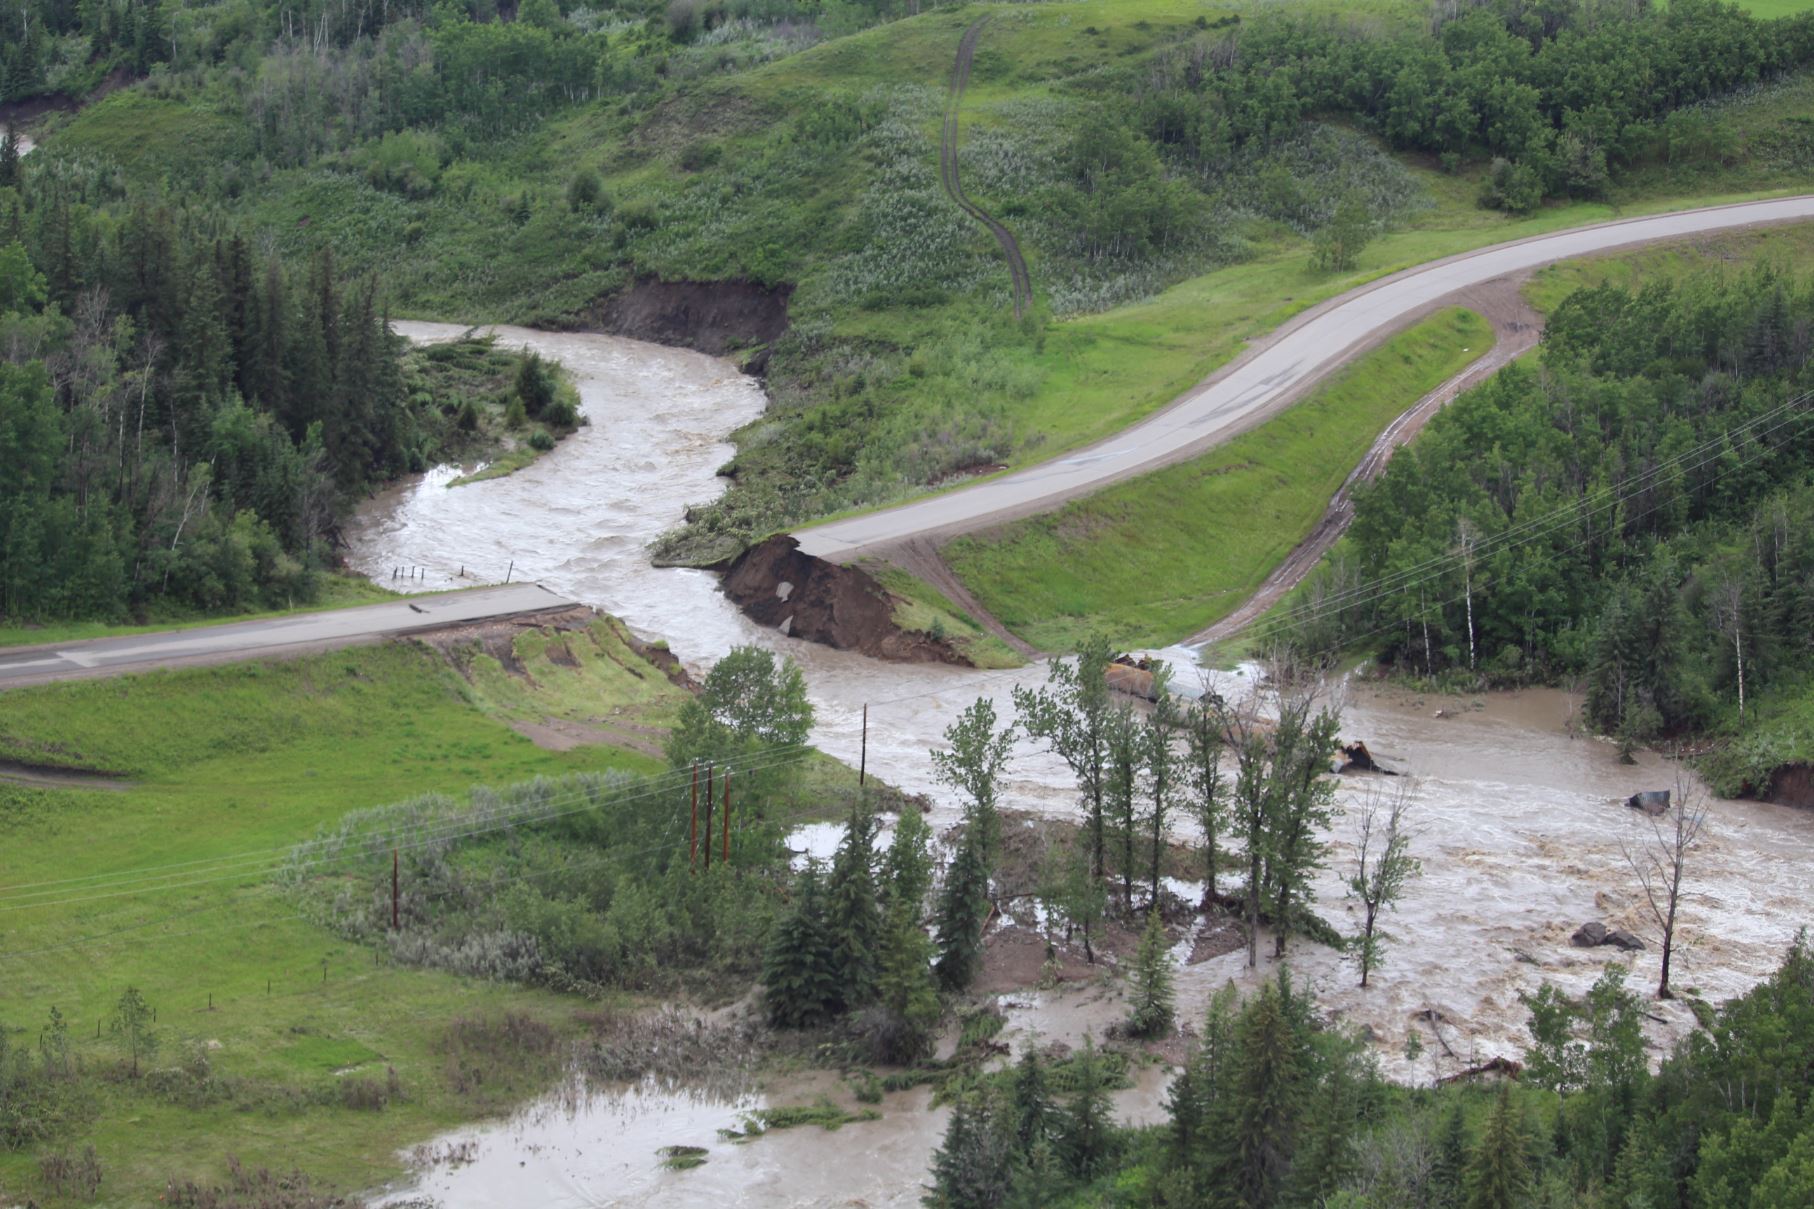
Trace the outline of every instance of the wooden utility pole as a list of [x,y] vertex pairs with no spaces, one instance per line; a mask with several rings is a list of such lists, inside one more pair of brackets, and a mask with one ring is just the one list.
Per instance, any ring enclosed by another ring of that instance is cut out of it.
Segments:
[[697,865],[698,803],[698,766],[696,760],[692,767],[690,840],[689,851],[689,870],[695,869]]
[[862,720],[862,733],[860,749],[859,783],[861,789],[866,783],[867,718],[867,703],[863,705]]
[[731,770],[727,768],[723,792],[722,851],[721,856],[723,863],[728,865],[730,854],[731,776]]
[[713,765],[707,764],[707,789],[705,797],[706,807],[705,830],[706,840],[704,858],[704,867],[709,870],[711,861],[712,849],[711,840],[713,812],[714,777],[715,770]]

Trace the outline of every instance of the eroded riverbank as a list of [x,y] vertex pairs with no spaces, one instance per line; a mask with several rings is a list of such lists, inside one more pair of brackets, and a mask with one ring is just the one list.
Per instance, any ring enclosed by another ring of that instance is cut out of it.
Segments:
[[[1042,682],[1043,665],[992,673],[945,665],[889,664],[791,639],[753,624],[723,597],[709,573],[650,566],[646,544],[723,486],[713,473],[731,453],[724,436],[761,413],[760,388],[722,360],[608,337],[500,329],[500,337],[562,360],[575,375],[591,425],[518,474],[448,490],[434,474],[375,499],[350,528],[353,564],[384,583],[393,564],[431,567],[425,586],[440,587],[461,568],[495,579],[506,570],[618,615],[699,670],[740,642],[761,642],[802,664],[818,715],[813,742],[854,764],[868,705],[868,768],[893,784],[931,797],[936,828],[956,820],[956,802],[932,780],[926,754],[961,708],[986,695],[1011,718],[1011,687]],[[1548,979],[1579,992],[1613,959],[1632,965],[1634,986],[1654,983],[1657,954],[1574,949],[1567,938],[1584,921],[1634,926],[1636,885],[1619,848],[1641,820],[1618,803],[1634,791],[1670,786],[1676,770],[1655,755],[1621,766],[1611,745],[1570,735],[1573,701],[1549,689],[1446,700],[1350,681],[1342,732],[1416,780],[1414,851],[1425,867],[1385,926],[1396,938],[1367,992],[1338,953],[1300,941],[1290,962],[1329,1013],[1372,1032],[1382,1067],[1399,1078],[1423,1081],[1476,1060],[1523,1050],[1525,1012],[1517,996]],[[725,1106],[682,1110],[686,1095],[676,1091],[577,1116],[557,1142],[514,1122],[460,1132],[501,1154],[498,1165],[430,1172],[423,1189],[451,1205],[518,1203],[509,1164],[549,1203],[632,1202],[654,1189],[666,1203],[816,1204],[853,1195],[853,1181],[880,1181],[870,1204],[914,1204],[943,1116],[891,1095],[881,1121],[770,1136],[689,1172],[662,1171],[655,1147],[689,1142],[636,1123],[673,1112],[701,1133]],[[1717,1000],[1738,992],[1775,967],[1814,890],[1814,872],[1801,857],[1814,839],[1814,815],[1752,802],[1713,802],[1708,843],[1691,868],[1675,982]],[[1009,995],[1009,1041],[1031,1033],[1072,1044],[1122,1015],[1119,988],[1092,982],[1064,991]],[[1077,798],[1065,767],[1022,743],[1002,798],[1006,810],[1074,818]],[[1209,993],[1228,980],[1247,987],[1271,971],[1246,972],[1237,952],[1179,970],[1180,1018],[1199,1020]],[[1317,880],[1318,909],[1341,928],[1351,926],[1342,890],[1351,820],[1337,820],[1330,868]],[[1686,1004],[1652,1004],[1654,1052],[1691,1026]],[[1155,1074],[1123,1106],[1135,1114],[1155,1112],[1165,1080]],[[1381,779],[1344,778],[1340,800],[1350,806]],[[398,325],[417,339],[460,330],[442,325]],[[1405,1060],[1405,1038],[1420,1028],[1424,1057]],[[798,1103],[790,1085],[764,1094]],[[1413,1018],[1434,1009],[1440,1032]],[[1164,656],[1187,666],[1193,653],[1174,649]],[[1233,675],[1218,686],[1233,693],[1247,677]]]

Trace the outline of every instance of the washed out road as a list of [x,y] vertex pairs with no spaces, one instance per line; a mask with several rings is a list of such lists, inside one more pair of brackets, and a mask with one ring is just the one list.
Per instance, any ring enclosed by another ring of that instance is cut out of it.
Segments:
[[525,583],[435,595],[423,595],[372,605],[188,629],[43,645],[0,649],[0,690],[29,684],[140,671],[155,667],[184,666],[306,653],[349,646],[441,627],[571,607],[571,602],[535,584]]
[[794,535],[806,553],[845,562],[914,539],[940,540],[1052,508],[1065,501],[1203,452],[1262,422],[1359,354],[1471,288],[1560,261],[1643,244],[1814,218],[1814,196],[1799,196],[1619,220],[1498,245],[1401,271],[1308,309],[1164,409],[1106,439],[1054,459],[969,486],[874,513],[798,530]]

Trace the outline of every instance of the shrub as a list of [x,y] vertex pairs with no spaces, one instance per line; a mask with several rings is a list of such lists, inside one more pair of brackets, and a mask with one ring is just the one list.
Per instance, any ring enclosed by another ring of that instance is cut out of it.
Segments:
[[608,201],[604,198],[602,183],[597,173],[590,168],[582,168],[570,181],[567,192],[567,201],[570,209],[576,212],[590,212],[609,208]]
[[531,448],[539,452],[547,452],[553,449],[556,443],[555,439],[546,429],[538,429],[528,438],[528,443]]

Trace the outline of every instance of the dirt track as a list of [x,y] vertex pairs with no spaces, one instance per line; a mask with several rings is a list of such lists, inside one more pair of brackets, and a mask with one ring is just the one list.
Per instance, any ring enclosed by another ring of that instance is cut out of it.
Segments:
[[1032,299],[1030,272],[1013,233],[964,194],[960,179],[958,157],[959,113],[971,71],[976,45],[989,17],[983,17],[967,28],[960,42],[950,81],[944,115],[940,151],[941,181],[946,192],[957,205],[994,235],[1007,260],[1012,280],[1014,312],[1017,320],[1023,316]]
[[1543,318],[1522,297],[1523,276],[1497,280],[1455,299],[1480,314],[1492,324],[1496,344],[1486,354],[1415,403],[1385,428],[1333,497],[1311,534],[1298,544],[1249,599],[1229,615],[1183,641],[1188,646],[1224,640],[1238,634],[1298,586],[1348,528],[1354,517],[1353,486],[1379,477],[1394,452],[1415,437],[1438,411],[1459,395],[1537,345],[1541,334]]

